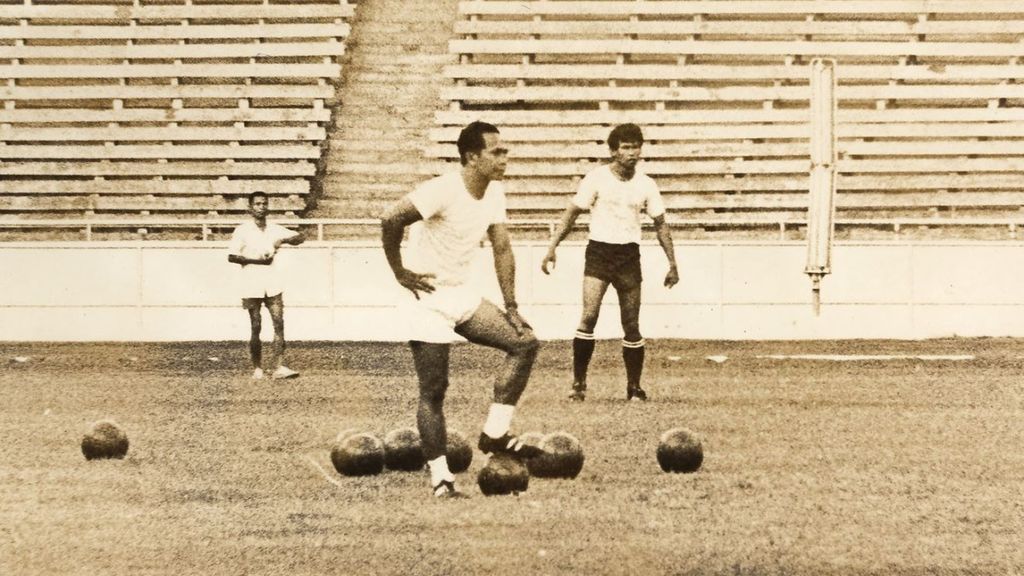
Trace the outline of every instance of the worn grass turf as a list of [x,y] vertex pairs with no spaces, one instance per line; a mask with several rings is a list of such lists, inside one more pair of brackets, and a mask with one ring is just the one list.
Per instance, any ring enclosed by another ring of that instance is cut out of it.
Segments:
[[[292,345],[290,364],[304,373],[297,380],[249,382],[244,343],[129,345],[100,344],[0,344],[0,574],[345,574],[1007,574],[1024,572],[1024,343],[1011,340],[943,340],[926,342],[739,343],[651,341],[645,380],[652,402],[626,404],[618,343],[599,342],[586,403],[568,403],[569,343],[547,343],[515,421],[517,431],[569,431],[580,439],[586,454],[585,468],[575,481],[534,479],[521,496],[483,497],[474,482],[483,460],[480,453],[458,483],[473,497],[459,502],[431,499],[425,471],[346,479],[333,471],[328,452],[337,432],[352,427],[377,433],[413,423],[416,397],[409,351],[399,344],[311,344]],[[458,345],[452,353],[452,382],[447,404],[450,424],[475,439],[489,403],[489,379],[501,357],[488,350]],[[654,460],[657,437],[675,425],[690,428],[704,438],[705,465],[693,475],[665,475]],[[91,421],[110,417],[128,431],[132,447],[124,461],[85,461],[78,444]],[[757,355],[800,353],[976,354],[972,362],[893,361],[829,362],[757,359]],[[704,360],[712,353],[730,356],[723,364]]]

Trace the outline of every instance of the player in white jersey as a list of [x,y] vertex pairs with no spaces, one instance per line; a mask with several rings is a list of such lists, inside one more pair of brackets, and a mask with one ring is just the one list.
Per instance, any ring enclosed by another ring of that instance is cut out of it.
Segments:
[[[409,338],[419,385],[417,422],[435,496],[444,497],[459,496],[445,457],[447,441],[443,403],[448,386],[450,343],[459,335],[471,342],[503,350],[507,355],[494,383],[493,401],[477,445],[483,453],[503,452],[524,459],[541,453],[537,448],[523,444],[509,432],[514,409],[526,385],[540,345],[528,323],[519,315],[515,295],[515,263],[506,226],[503,180],[508,153],[495,126],[475,121],[461,131],[458,142],[461,170],[429,180],[389,208],[382,218],[382,245],[396,280],[416,297],[407,305]],[[497,279],[504,302],[504,310],[484,298],[470,280],[471,262],[485,234],[491,242]],[[405,229],[412,226],[405,260],[400,245]]]
[[275,259],[278,250],[283,244],[298,245],[304,242],[303,235],[266,220],[269,208],[268,195],[260,190],[249,194],[249,206],[251,219],[241,224],[234,230],[229,247],[228,261],[240,266],[238,282],[241,293],[242,305],[249,313],[251,328],[249,347],[251,361],[254,369],[252,379],[258,380],[263,378],[261,332],[261,307],[265,304],[270,313],[274,328],[273,346],[276,364],[273,377],[277,379],[297,377],[298,373],[284,365],[285,340],[284,335],[283,301],[284,279]]
[[665,208],[657,184],[648,176],[637,169],[644,141],[641,129],[632,123],[614,127],[608,138],[611,163],[592,170],[582,179],[577,192],[566,209],[541,266],[546,275],[556,262],[556,248],[572,229],[582,211],[590,210],[590,238],[586,249],[583,285],[583,311],[573,342],[573,365],[574,379],[571,400],[581,401],[585,399],[587,370],[594,350],[594,332],[603,298],[610,284],[617,290],[623,332],[622,353],[627,375],[627,400],[647,400],[647,393],[641,386],[645,344],[639,328],[642,279],[639,246],[643,213],[653,219],[657,238],[668,260],[669,268],[663,284],[670,288],[678,282],[679,277],[670,230],[665,220]]

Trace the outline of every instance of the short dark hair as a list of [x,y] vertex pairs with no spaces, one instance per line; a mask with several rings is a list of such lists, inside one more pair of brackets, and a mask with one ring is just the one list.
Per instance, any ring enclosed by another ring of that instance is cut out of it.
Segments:
[[640,127],[635,124],[629,123],[616,126],[610,133],[608,137],[608,145],[611,150],[617,150],[622,142],[630,142],[637,143],[641,145],[644,143],[644,138]]
[[251,192],[248,196],[248,202],[250,206],[254,203],[255,199],[259,197],[262,197],[269,200],[268,196],[266,192],[259,190]]
[[457,143],[461,165],[467,164],[467,155],[471,153],[477,153],[483,150],[485,146],[484,135],[489,133],[498,134],[499,130],[496,126],[482,121],[474,121],[461,130]]

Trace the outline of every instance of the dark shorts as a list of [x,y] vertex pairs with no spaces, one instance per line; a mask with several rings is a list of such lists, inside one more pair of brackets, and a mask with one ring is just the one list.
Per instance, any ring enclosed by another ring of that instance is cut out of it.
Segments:
[[628,290],[639,286],[642,281],[639,247],[637,243],[619,244],[613,244],[590,240],[586,248],[585,257],[584,275],[608,282],[618,291]]
[[257,297],[251,298],[241,298],[242,307],[247,310],[258,309],[263,305],[266,304],[268,308],[275,301],[283,301],[283,293],[272,296],[265,296],[261,298]]

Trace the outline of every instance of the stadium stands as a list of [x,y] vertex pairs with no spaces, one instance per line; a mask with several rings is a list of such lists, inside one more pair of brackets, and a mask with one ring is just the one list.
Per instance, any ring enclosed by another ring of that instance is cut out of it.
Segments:
[[245,194],[259,188],[275,196],[271,207],[290,216],[306,208],[328,122],[354,6],[345,0],[159,0],[37,1],[0,2],[0,149],[0,218],[17,216],[39,218],[189,217],[237,213],[245,208]]
[[479,0],[462,2],[449,50],[460,62],[445,69],[453,84],[443,95],[449,109],[437,113],[430,156],[444,163],[456,159],[452,143],[460,125],[479,118],[499,124],[512,147],[510,208],[523,217],[549,217],[562,208],[579,177],[608,156],[604,140],[611,125],[630,120],[646,128],[646,171],[658,179],[677,221],[741,226],[805,219],[809,150],[809,60],[826,56],[838,61],[839,221],[885,224],[902,219],[908,226],[931,222],[978,224],[991,217],[1013,218],[1024,205],[1024,150],[1017,146],[1024,131],[1024,69],[1018,61],[1024,52],[1024,4],[1010,1],[874,0],[687,0],[671,1]]
[[[905,231],[931,224],[1014,233],[1024,202],[1024,153],[1016,150],[1024,132],[1024,42],[1024,5],[1008,0],[524,0],[461,1],[448,52],[457,63],[446,68],[449,85],[441,95],[447,109],[436,113],[426,172],[436,173],[455,160],[454,138],[460,126],[478,117],[498,123],[512,146],[510,206],[518,222],[550,221],[581,176],[608,156],[604,140],[612,124],[629,121],[642,125],[648,137],[646,169],[660,181],[677,226],[693,229],[795,231],[805,219],[808,161],[808,61],[817,56],[836,58],[839,81],[839,226]],[[355,0],[0,0],[0,223],[18,220],[91,219],[108,224],[172,218],[229,221],[244,209],[244,194],[259,187],[275,195],[273,205],[282,215],[350,219],[350,213],[308,212],[323,172],[324,150]]]

